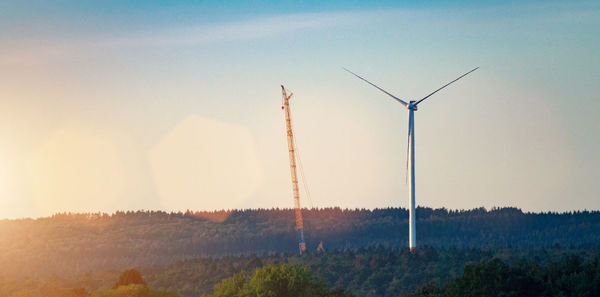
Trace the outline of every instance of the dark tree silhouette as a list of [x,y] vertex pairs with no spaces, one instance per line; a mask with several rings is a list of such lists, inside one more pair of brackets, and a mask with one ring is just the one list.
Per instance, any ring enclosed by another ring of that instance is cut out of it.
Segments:
[[141,273],[134,269],[130,269],[123,271],[119,277],[119,279],[112,288],[117,288],[120,286],[125,286],[133,284],[147,286],[147,284],[143,279]]

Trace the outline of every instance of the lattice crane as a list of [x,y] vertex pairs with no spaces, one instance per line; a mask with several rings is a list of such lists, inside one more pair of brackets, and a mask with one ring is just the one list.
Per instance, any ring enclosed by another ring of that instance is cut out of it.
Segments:
[[303,227],[303,220],[301,210],[299,192],[297,172],[296,165],[295,146],[291,121],[289,103],[289,99],[293,96],[293,92],[288,95],[283,85],[282,86],[283,105],[282,107],[285,112],[286,127],[290,164],[291,174],[296,221],[296,227],[299,238],[299,252],[301,256],[306,250],[306,245],[304,240]]

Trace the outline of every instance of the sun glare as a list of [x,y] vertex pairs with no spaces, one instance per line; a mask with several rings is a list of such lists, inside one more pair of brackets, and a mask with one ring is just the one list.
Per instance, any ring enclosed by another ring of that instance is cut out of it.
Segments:
[[40,212],[50,214],[58,212],[73,211],[81,212],[92,211],[103,211],[112,209],[119,198],[124,186],[124,178],[122,174],[122,170],[115,146],[109,137],[99,132],[73,127],[69,127],[53,133],[32,155],[30,167],[32,187],[35,200]]
[[258,187],[262,180],[262,173],[259,163],[253,138],[248,129],[241,126],[195,116],[190,116],[181,122],[165,136],[159,142],[149,153],[149,158],[158,194],[165,208],[173,210],[200,209],[208,210],[217,209],[238,208]]

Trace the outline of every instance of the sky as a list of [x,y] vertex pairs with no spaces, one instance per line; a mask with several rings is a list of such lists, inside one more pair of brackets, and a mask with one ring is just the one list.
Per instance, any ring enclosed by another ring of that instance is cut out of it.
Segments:
[[423,102],[415,114],[416,170],[416,203],[420,206],[455,209],[512,206],[532,211],[600,210],[600,156],[600,3],[596,1],[455,1],[337,1],[286,1],[278,3],[251,1],[1,1],[0,6],[0,218],[44,217],[59,212],[108,212],[145,209],[169,211],[293,207],[292,191],[280,85],[293,92],[291,112],[304,176],[300,203],[305,207],[380,208],[409,206],[406,178],[407,110],[389,97],[342,70],[347,67],[404,100],[417,100],[476,66],[481,68]]

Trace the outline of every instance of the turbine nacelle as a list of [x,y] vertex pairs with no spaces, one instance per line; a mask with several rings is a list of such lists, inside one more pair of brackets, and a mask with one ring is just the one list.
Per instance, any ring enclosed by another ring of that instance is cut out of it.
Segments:
[[409,102],[406,106],[407,109],[411,110],[416,111],[418,110],[417,105],[417,101],[412,100],[414,101],[409,101]]

